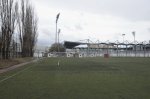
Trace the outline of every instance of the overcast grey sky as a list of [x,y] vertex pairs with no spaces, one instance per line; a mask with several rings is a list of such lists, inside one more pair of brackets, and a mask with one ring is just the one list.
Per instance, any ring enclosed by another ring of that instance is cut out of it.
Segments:
[[95,42],[98,38],[101,41],[115,41],[117,40],[122,41],[122,34],[126,34],[125,36],[125,40],[132,41],[133,41],[133,36],[131,32],[136,30],[136,39],[137,41],[141,41],[150,40],[150,10],[149,3],[150,5],[150,0],[32,0],[32,2],[35,7],[35,9],[39,18],[39,30],[38,45],[42,45],[47,46],[55,42],[55,24],[56,16],[60,11],[60,18],[58,23],[58,27],[61,29],[60,40],[62,41],[66,40],[77,41],[85,39],[90,39]]

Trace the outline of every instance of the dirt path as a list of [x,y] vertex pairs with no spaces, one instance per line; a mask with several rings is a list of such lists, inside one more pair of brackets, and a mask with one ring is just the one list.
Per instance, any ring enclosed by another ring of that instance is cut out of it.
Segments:
[[38,61],[38,59],[34,60],[32,60],[32,61],[19,64],[6,68],[2,69],[0,69],[0,74],[3,73],[4,73],[17,68],[28,64],[34,62]]

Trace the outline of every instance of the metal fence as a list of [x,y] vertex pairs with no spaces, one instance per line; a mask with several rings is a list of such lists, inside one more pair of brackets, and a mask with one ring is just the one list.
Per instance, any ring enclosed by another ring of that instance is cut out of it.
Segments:
[[104,57],[106,53],[107,54],[108,54],[109,57],[150,57],[150,51],[132,51],[118,50],[119,51],[115,50],[103,50],[99,51],[95,51],[85,52],[87,51],[83,52],[84,51],[80,52],[58,52],[42,53],[35,53],[37,54],[33,56],[38,57],[69,57],[67,58],[72,57],[77,57],[81,58],[86,57]]

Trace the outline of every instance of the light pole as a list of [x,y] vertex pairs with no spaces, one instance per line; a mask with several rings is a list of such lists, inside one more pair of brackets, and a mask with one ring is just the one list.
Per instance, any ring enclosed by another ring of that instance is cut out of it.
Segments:
[[123,44],[124,42],[124,40],[125,34],[122,34],[123,40]]
[[56,17],[56,29],[55,40],[56,45],[57,43],[57,25],[60,14],[59,12]]
[[87,48],[88,46],[87,52],[87,56],[89,56],[90,45],[89,41],[90,43],[90,39],[87,39]]
[[136,49],[135,38],[135,31],[133,31],[132,34],[134,38],[134,48],[133,46],[135,53],[135,58],[136,56]]
[[135,42],[135,31],[133,31],[132,34],[134,38],[134,44]]
[[59,35],[61,31],[61,29],[59,29],[58,32],[58,53],[59,51]]

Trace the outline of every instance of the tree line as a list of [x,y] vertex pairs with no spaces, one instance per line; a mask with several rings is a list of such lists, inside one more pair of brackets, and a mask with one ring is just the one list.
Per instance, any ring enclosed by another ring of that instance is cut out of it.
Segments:
[[[15,43],[16,44],[19,44],[20,51],[21,57],[32,57],[34,53],[36,43],[37,41],[38,31],[38,20],[36,15],[34,11],[34,7],[26,0],[21,0],[21,2],[20,2],[13,0],[0,0],[0,56],[1,54],[0,58],[5,59],[9,59],[12,55],[12,50],[14,47],[16,53],[19,53],[18,48],[15,48]],[[15,33],[18,37],[18,40],[14,38]]]

